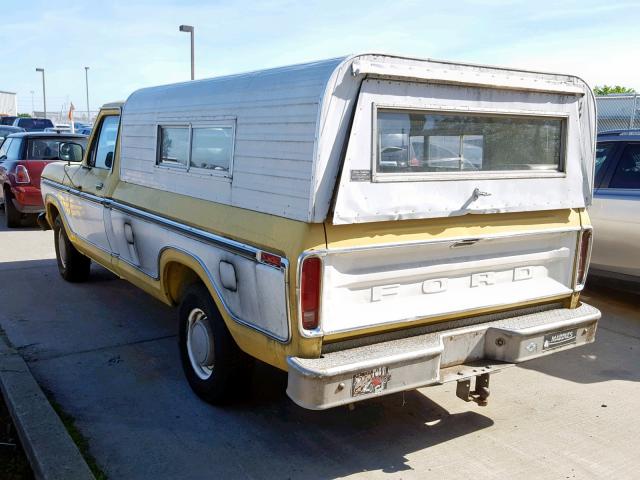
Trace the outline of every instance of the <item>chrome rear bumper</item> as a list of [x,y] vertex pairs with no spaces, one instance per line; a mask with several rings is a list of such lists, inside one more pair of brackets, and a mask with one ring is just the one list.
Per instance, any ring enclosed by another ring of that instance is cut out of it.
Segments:
[[451,329],[324,354],[322,358],[306,359],[295,357],[288,357],[289,371],[287,393],[293,401],[304,408],[320,410],[367,399],[373,397],[471,377],[494,372],[511,365],[593,342],[600,313],[596,308],[583,303],[580,307],[573,309],[558,308],[469,326]]

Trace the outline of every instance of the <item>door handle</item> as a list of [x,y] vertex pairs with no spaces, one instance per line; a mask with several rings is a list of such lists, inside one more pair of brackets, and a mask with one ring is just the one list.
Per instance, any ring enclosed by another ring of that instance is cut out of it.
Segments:
[[102,190],[104,186],[105,185],[101,182],[98,182],[95,186],[96,190]]

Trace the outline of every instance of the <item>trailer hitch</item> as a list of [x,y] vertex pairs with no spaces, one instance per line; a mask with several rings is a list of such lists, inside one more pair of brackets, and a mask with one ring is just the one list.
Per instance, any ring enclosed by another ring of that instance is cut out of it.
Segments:
[[476,402],[480,406],[486,406],[488,402],[488,398],[490,394],[489,387],[489,380],[490,376],[488,372],[475,377],[476,381],[475,384],[475,390],[471,391],[471,378],[462,379],[457,381],[456,396],[467,402],[472,401]]

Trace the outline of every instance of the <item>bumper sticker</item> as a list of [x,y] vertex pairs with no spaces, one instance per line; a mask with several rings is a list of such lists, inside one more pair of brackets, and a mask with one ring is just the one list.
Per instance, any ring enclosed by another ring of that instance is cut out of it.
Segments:
[[551,333],[544,336],[543,347],[543,351],[556,348],[567,345],[575,343],[577,338],[577,330],[573,329],[560,332]]
[[391,377],[391,376],[388,372],[388,367],[379,367],[372,370],[359,373],[353,376],[352,387],[352,397],[363,395],[380,393],[387,388],[387,384]]

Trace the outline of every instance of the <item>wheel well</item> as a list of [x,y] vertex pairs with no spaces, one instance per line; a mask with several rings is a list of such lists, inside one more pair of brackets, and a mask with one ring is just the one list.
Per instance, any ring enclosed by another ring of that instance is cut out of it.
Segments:
[[50,203],[47,206],[48,216],[50,217],[51,221],[51,225],[53,225],[53,223],[59,215],[59,214],[58,210],[56,206]]
[[179,303],[185,289],[189,286],[195,283],[204,283],[203,281],[197,273],[189,267],[179,262],[170,262],[165,266],[163,276],[165,292],[174,304]]

